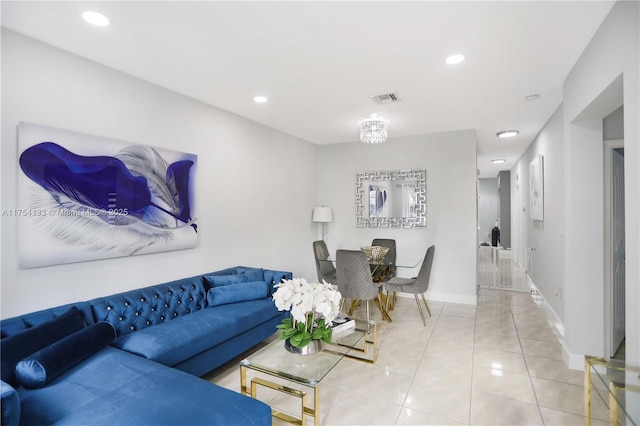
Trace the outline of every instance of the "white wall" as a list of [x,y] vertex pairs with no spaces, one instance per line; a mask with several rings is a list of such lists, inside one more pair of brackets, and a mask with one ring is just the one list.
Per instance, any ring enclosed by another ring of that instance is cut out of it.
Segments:
[[621,107],[603,119],[603,134],[604,140],[619,140],[624,138],[624,107]]
[[491,232],[494,227],[496,222],[499,218],[498,210],[499,202],[499,197],[497,183],[497,178],[483,178],[478,180],[478,234],[477,241],[478,245],[483,242],[491,243]]
[[[517,247],[534,247],[533,280],[564,324],[565,338],[564,356],[571,368],[582,369],[584,355],[603,356],[605,351],[605,325],[603,212],[604,180],[603,140],[621,138],[623,132],[625,143],[626,292],[626,359],[634,363],[640,362],[640,274],[639,228],[640,171],[640,109],[639,34],[640,10],[638,2],[622,2],[615,5],[569,74],[563,86],[563,104],[554,114],[511,171],[512,180],[519,182],[519,188],[514,187],[512,200],[514,228]],[[531,222],[528,210],[528,163],[538,154],[544,155],[544,222]],[[556,289],[561,289],[561,295],[556,295]]]
[[603,136],[602,119],[624,104],[626,255],[626,356],[628,361],[640,362],[640,251],[639,247],[640,235],[640,126],[640,97],[639,38],[640,6],[638,2],[619,1],[615,5],[569,74],[563,87],[565,146],[565,305],[566,355],[572,365],[577,365],[581,354],[602,355],[604,350],[603,245],[602,227],[603,223]]
[[2,216],[1,267],[1,316],[5,318],[43,308],[131,289],[240,264],[293,271],[298,275],[315,275],[311,246],[316,230],[311,221],[311,211],[315,203],[316,147],[309,143],[39,42],[2,29],[2,82],[1,209],[17,208],[17,177],[19,173],[16,128],[19,121],[27,121],[64,129],[194,153],[199,156],[196,193],[199,236],[198,246],[194,249],[24,270],[18,268],[16,218]]
[[[320,146],[318,150],[318,204],[333,207],[334,222],[328,225],[327,243],[330,253],[335,256],[336,249],[355,249],[370,244],[373,238],[395,238],[397,243],[398,259],[422,259],[429,245],[436,244],[436,253],[427,297],[436,300],[476,304],[476,140],[474,131],[459,131],[446,133],[393,138],[381,145],[367,145],[357,142]],[[387,228],[357,228],[355,210],[355,173],[363,171],[406,169],[426,168],[427,180],[427,227],[409,229]],[[409,277],[416,276],[418,269],[399,270],[397,275]]]
[[[532,253],[531,278],[558,317],[562,320],[564,315],[564,304],[563,300],[564,286],[564,240],[563,235],[564,223],[564,142],[563,111],[561,106],[555,112],[518,161],[511,171],[512,193],[513,249],[531,248],[535,249]],[[539,155],[543,155],[544,183],[544,222],[531,220],[529,193],[529,163]]]

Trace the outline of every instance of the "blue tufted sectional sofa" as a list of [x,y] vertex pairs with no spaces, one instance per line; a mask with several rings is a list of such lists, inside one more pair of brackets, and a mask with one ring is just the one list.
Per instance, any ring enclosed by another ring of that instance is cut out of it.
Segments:
[[272,285],[291,277],[292,273],[239,266],[223,270],[27,314],[0,322],[2,377],[0,384],[2,425],[44,425],[48,424],[93,425],[101,424],[118,425],[196,425],[272,425],[271,410],[266,404],[198,378],[237,356],[275,332],[285,313],[277,311],[271,297]]

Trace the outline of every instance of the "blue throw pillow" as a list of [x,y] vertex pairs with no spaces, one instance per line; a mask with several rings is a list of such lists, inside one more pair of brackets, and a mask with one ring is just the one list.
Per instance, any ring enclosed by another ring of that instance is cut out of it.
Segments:
[[204,275],[205,284],[209,284],[209,287],[224,286],[241,283],[264,281],[264,273],[263,269],[240,269],[238,274],[222,275]]
[[50,345],[55,342],[84,328],[84,322],[80,312],[74,305],[66,312],[51,320],[0,340],[1,366],[1,379],[6,382],[15,387],[17,385],[14,374],[16,365],[23,358]]
[[261,281],[265,280],[264,274],[264,270],[262,268],[256,269],[240,269],[239,267],[238,274],[242,276],[244,280],[243,282],[252,282]]
[[30,389],[40,388],[71,368],[80,362],[88,358],[101,349],[115,340],[116,334],[114,327],[109,322],[99,322],[68,336],[33,354],[17,363],[15,373],[17,382],[24,387]]
[[268,285],[265,281],[260,281],[258,282],[254,282],[240,283],[236,285],[223,286],[211,288],[207,294],[207,301],[209,306],[213,306],[248,301],[266,298],[269,292]]
[[204,279],[211,287],[222,286],[226,286],[239,283],[246,282],[242,275],[235,274],[233,275],[205,275]]

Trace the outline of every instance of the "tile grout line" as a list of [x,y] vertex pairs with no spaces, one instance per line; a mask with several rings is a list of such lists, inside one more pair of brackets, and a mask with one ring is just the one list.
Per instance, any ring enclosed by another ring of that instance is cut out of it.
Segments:
[[475,313],[474,320],[474,336],[472,349],[471,368],[471,380],[469,394],[469,411],[467,424],[471,425],[471,418],[473,399],[474,371],[475,373],[475,349],[477,333],[478,309],[478,302],[476,301]]
[[545,423],[537,393],[533,384],[527,360],[520,336],[520,332],[519,331],[515,319],[515,315],[511,303],[509,305],[509,311],[510,311],[514,327],[522,355],[530,385],[536,401],[536,405],[543,425],[545,425]]
[[[404,409],[412,409],[404,406],[409,395],[409,392],[416,380],[417,370],[413,373],[411,380],[408,390],[403,400],[400,411],[398,415],[394,424],[397,425],[400,418]],[[428,347],[431,341],[431,338],[436,327],[440,319],[442,312],[446,303],[445,303],[439,311],[437,316],[436,321],[429,335],[429,340],[423,351],[417,366],[419,367],[423,360]]]

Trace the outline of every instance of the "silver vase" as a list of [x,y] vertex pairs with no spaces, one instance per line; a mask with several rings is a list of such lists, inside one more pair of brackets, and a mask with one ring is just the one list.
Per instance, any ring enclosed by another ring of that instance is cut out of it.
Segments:
[[285,342],[285,346],[286,350],[292,353],[300,355],[308,355],[320,352],[324,349],[324,342],[320,340],[313,340],[307,345],[301,348],[299,348],[291,344],[290,340],[286,338]]

